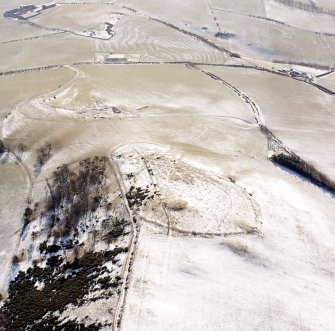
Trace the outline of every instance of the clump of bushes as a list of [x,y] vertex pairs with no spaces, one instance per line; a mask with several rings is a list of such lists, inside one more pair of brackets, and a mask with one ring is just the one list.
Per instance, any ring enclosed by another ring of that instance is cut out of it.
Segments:
[[141,206],[144,201],[149,197],[150,193],[150,191],[146,188],[147,189],[143,189],[140,187],[135,188],[134,186],[131,186],[129,190],[126,194],[126,198],[129,206],[131,208],[133,207],[137,207]]
[[35,164],[34,167],[35,174],[38,175],[41,171],[42,167],[46,164],[51,157],[52,156],[51,151],[51,145],[50,143],[46,143],[45,145],[37,150],[37,159]]
[[0,139],[0,157],[1,155],[2,154],[6,152],[6,151],[3,141]]
[[120,219],[116,219],[113,223],[112,225],[112,229],[106,234],[104,235],[103,239],[107,241],[108,242],[115,240],[121,236],[128,234],[130,232],[126,232],[126,228],[129,224],[129,222],[128,222],[124,219],[118,220]]
[[17,254],[12,257],[12,264],[16,264],[22,262],[24,259],[24,254],[22,251],[21,254]]

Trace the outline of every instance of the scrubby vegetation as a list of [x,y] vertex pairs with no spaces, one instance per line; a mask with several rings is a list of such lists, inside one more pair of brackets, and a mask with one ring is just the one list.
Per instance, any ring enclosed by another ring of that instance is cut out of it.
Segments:
[[112,229],[106,234],[105,234],[104,238],[107,242],[111,242],[121,236],[128,234],[129,232],[126,231],[126,228],[128,224],[125,219],[119,220],[117,218],[113,224]]
[[0,331],[6,331],[5,326],[5,318],[4,314],[0,312]]
[[148,198],[153,198],[153,197],[148,189],[142,189],[141,187],[137,187],[131,186],[129,190],[126,195],[127,200],[130,208],[137,207],[141,206],[144,201]]
[[52,156],[51,151],[51,145],[50,143],[46,143],[45,145],[37,150],[37,158],[36,162],[34,166],[34,171],[37,176],[41,171],[42,168]]
[[59,167],[55,173],[52,182],[48,183],[50,194],[47,203],[47,212],[49,215],[51,233],[57,237],[62,237],[70,234],[73,229],[75,229],[80,219],[95,211],[101,202],[103,196],[106,192],[105,180],[106,162],[106,158],[102,157],[96,157],[93,159],[86,159],[80,162],[78,169],[72,170],[66,165]]
[[[104,252],[87,252],[81,259],[76,259],[71,263],[64,260],[58,256],[58,263],[54,264],[50,263],[44,268],[38,267],[30,268],[25,272],[21,271],[13,282],[9,285],[9,298],[5,303],[1,310],[3,322],[7,331],[28,330],[75,330],[79,329],[77,323],[73,322],[72,328],[68,328],[62,329],[59,325],[60,321],[51,315],[55,312],[63,312],[68,304],[83,305],[86,301],[86,295],[95,288],[101,288],[106,290],[102,296],[108,296],[113,295],[123,280],[119,277],[109,277],[99,278],[99,276],[108,270],[104,263],[110,261],[116,264],[118,255],[129,251],[126,247]],[[79,330],[99,330],[98,326],[92,326],[87,329],[83,327]],[[41,283],[45,285],[41,288],[37,288],[35,283]]]
[[[123,213],[123,209],[118,202],[119,198],[118,191],[114,191],[114,200],[109,200],[110,187],[107,183],[107,157],[88,158],[72,165],[63,165],[57,168],[51,179],[47,180],[48,193],[45,200],[35,204],[34,208],[26,207],[23,217],[23,240],[30,237],[35,244],[28,249],[19,249],[20,254],[13,257],[13,264],[18,273],[10,284],[8,297],[0,310],[5,331],[30,330],[100,330],[102,326],[110,327],[106,321],[85,326],[82,320],[63,320],[58,316],[71,305],[75,307],[102,299],[117,298],[123,280],[120,274],[122,264],[128,251],[128,242],[126,237],[130,232],[130,222]],[[105,247],[105,251],[95,250],[95,243],[100,240]],[[31,265],[26,271],[21,269],[23,259]],[[91,323],[100,319],[90,315]],[[28,224],[33,224],[31,230]]]
[[271,157],[271,160],[276,163],[294,171],[310,180],[313,183],[335,194],[335,183],[328,178],[328,177],[324,175],[313,166],[302,159],[298,156],[284,153],[279,153],[281,154],[276,154]]
[[0,155],[1,157],[1,153],[2,155],[6,150],[3,142],[0,138]]

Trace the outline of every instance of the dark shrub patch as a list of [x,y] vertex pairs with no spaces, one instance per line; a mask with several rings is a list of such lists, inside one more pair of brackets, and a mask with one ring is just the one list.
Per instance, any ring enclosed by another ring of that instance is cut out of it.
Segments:
[[1,154],[5,153],[6,150],[4,144],[2,140],[0,138],[0,157],[1,155]]
[[[31,330],[48,330],[47,324],[52,325],[57,328],[51,330],[64,330],[58,327],[60,322],[51,316],[44,316],[49,312],[63,311],[68,304],[80,305],[84,303],[84,297],[95,284],[99,283],[98,274],[105,271],[103,264],[108,261],[112,261],[118,254],[129,251],[128,249],[118,247],[111,251],[95,253],[90,252],[85,254],[81,259],[76,259],[73,264],[68,262],[62,265],[59,264],[63,262],[59,257],[55,257],[56,265],[50,263],[44,268],[36,267],[30,268],[25,272],[20,271],[15,280],[10,283],[9,290],[9,297],[1,309],[1,313],[5,321],[6,331]],[[102,285],[111,288],[118,287],[120,281],[116,280],[112,282],[102,279],[101,281]],[[69,323],[67,327],[74,327],[70,330],[79,330],[76,325],[79,324],[74,321]],[[38,289],[34,286],[37,281],[44,284],[43,289]],[[76,272],[64,277],[66,271],[76,270]],[[99,330],[93,327],[86,330]]]
[[296,172],[309,180],[316,185],[325,189],[332,193],[335,193],[335,183],[323,174],[316,169],[316,168],[309,164],[298,156],[297,155],[293,155],[281,153],[271,157],[271,161],[288,168]]
[[47,182],[50,193],[47,204],[47,211],[50,215],[50,227],[56,237],[62,237],[70,234],[70,232],[76,228],[80,218],[84,217],[98,208],[101,202],[104,193],[106,193],[105,180],[105,172],[107,159],[104,157],[96,157],[92,159],[85,159],[79,163],[79,168],[74,171],[70,170],[68,166],[64,165],[60,167],[54,172],[54,176],[51,183]]

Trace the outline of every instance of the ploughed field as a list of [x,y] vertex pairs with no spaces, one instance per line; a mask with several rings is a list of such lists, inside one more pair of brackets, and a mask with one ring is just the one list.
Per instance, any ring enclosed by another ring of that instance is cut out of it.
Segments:
[[335,302],[335,206],[334,101],[335,7],[329,0],[236,0],[156,1],[122,0],[113,2],[85,1],[65,1],[46,3],[16,0],[1,4],[0,35],[0,266],[0,330],[113,330],[132,331],[183,330],[333,330]]

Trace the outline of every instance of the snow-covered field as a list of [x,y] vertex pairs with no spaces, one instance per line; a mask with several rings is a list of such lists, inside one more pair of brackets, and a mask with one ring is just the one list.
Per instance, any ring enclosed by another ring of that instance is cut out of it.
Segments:
[[82,2],[66,1],[44,4],[38,1],[16,0],[0,5],[0,64],[0,330],[31,330],[35,328],[63,330],[181,331],[318,330],[333,331],[335,327],[335,163],[333,142],[335,137],[335,61],[335,8],[331,1],[234,0],[157,1],[122,0],[111,3],[92,0]]

